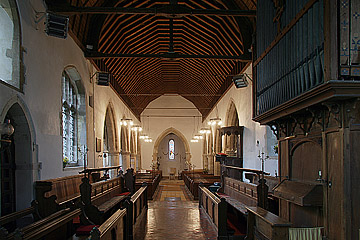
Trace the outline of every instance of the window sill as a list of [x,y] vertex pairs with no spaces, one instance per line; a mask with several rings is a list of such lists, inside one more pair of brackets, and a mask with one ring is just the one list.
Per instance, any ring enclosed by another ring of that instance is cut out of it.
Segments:
[[71,166],[63,168],[63,171],[70,171],[83,170],[84,168],[84,166]]

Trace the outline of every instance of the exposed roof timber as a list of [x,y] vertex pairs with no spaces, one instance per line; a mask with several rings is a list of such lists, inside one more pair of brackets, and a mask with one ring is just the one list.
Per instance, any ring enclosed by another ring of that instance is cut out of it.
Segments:
[[90,14],[146,14],[163,16],[170,17],[177,17],[193,15],[220,16],[232,16],[253,17],[257,16],[255,10],[232,10],[210,9],[191,9],[187,7],[176,5],[174,6],[170,5],[158,8],[138,8],[116,7],[83,7],[67,6],[63,6],[49,5],[49,10],[57,13],[67,15]]
[[247,54],[236,56],[214,55],[193,55],[174,53],[151,54],[138,54],[116,53],[111,53],[91,52],[86,52],[84,57],[91,59],[95,59],[116,58],[150,58],[171,59],[209,59],[226,60],[230,60],[246,62],[251,61],[251,55]]

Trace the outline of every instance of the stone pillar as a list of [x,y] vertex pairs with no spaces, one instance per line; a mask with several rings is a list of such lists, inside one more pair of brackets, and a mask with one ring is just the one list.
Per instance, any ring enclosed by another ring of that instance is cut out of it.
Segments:
[[209,169],[208,167],[209,171],[209,174],[214,174],[214,161],[213,154],[207,154],[207,160],[209,164]]
[[222,140],[222,147],[221,152],[224,153],[225,153],[226,149],[225,150],[226,146],[226,134],[225,134],[221,136]]
[[130,168],[130,152],[124,152],[122,153],[123,165],[123,170],[125,173],[126,169]]
[[209,166],[208,161],[207,154],[203,154],[202,156],[203,160],[203,169],[205,169],[206,168],[209,172]]

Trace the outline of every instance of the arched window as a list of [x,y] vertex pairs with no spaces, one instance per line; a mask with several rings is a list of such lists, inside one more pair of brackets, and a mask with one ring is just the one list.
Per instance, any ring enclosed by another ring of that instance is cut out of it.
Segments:
[[21,74],[20,47],[20,34],[19,19],[16,4],[14,0],[0,0],[0,81],[6,85],[13,87],[17,89],[22,90],[22,86],[20,78]]
[[173,139],[170,139],[169,142],[169,160],[174,160],[175,158],[175,143]]
[[68,68],[63,72],[62,79],[62,128],[63,150],[63,159],[64,167],[83,165],[86,155],[86,121],[85,98],[84,90],[81,83],[81,79],[75,68]]

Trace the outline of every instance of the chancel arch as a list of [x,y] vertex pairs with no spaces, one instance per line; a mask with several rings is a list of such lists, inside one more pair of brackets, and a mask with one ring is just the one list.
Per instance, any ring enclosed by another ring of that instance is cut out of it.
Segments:
[[33,194],[32,190],[33,182],[39,178],[37,159],[36,160],[37,150],[37,146],[35,143],[35,132],[31,118],[25,104],[17,97],[11,99],[5,107],[0,117],[0,121],[2,122],[10,120],[15,130],[13,134],[7,139],[12,142],[6,143],[2,142],[0,150],[1,158],[1,216],[27,208],[29,202],[31,202],[33,198]]
[[[184,135],[176,129],[171,127],[167,129],[162,133],[158,137],[155,142],[153,152],[153,165],[157,166],[160,162],[159,169],[163,171],[163,175],[168,176],[171,168],[176,168],[176,173],[185,169],[188,169],[191,162],[190,146]],[[169,159],[169,141],[174,139],[174,145],[175,149],[174,154],[174,159]]]

